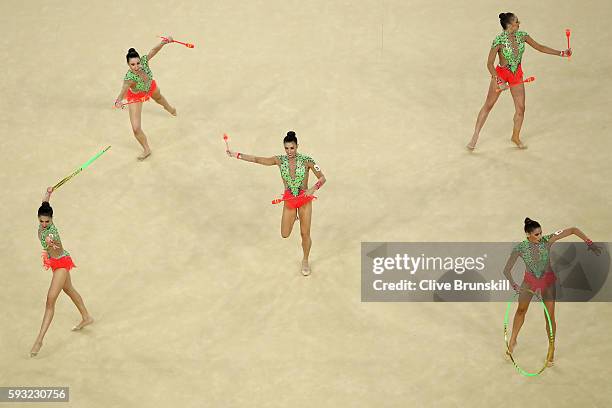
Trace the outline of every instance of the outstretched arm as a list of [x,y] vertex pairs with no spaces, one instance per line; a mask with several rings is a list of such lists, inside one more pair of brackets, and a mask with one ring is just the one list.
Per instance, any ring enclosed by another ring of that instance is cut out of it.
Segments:
[[511,272],[511,271],[515,264],[518,257],[519,257],[519,253],[515,250],[513,250],[513,251],[508,259],[503,271],[504,276],[508,279],[512,287],[516,290],[518,290],[518,286],[517,284],[512,277]]
[[147,55],[147,59],[150,60],[161,50],[163,46],[167,44],[172,42],[173,40],[171,36],[167,36],[169,37],[164,37],[160,43],[151,49]]
[[318,180],[317,181],[314,185],[305,192],[305,195],[313,195],[315,191],[319,189],[325,184],[326,180],[326,179],[323,173],[321,172],[320,167],[312,162],[308,162],[308,168],[311,169],[316,176]]
[[567,237],[573,235],[575,235],[582,239],[586,243],[590,250],[593,250],[598,256],[601,250],[601,249],[595,245],[593,243],[579,228],[575,227],[571,227],[556,232],[552,236],[549,241],[551,244],[556,241]]
[[544,53],[552,55],[563,56],[571,56],[572,52],[570,48],[564,51],[556,50],[546,46],[538,43],[533,39],[529,36],[525,37],[525,42],[538,51]]
[[258,164],[269,166],[278,165],[278,159],[275,157],[261,157],[234,152],[227,150],[226,152],[229,157],[237,158],[237,159]]
[[576,227],[571,227],[555,232],[550,239],[549,242],[552,243],[556,241],[567,237],[573,235],[580,237],[584,241],[588,243],[591,242],[587,236],[579,229]]

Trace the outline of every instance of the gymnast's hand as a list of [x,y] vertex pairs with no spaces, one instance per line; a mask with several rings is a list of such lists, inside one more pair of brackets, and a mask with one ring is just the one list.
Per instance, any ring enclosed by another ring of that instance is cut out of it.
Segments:
[[589,246],[588,245],[588,250],[593,251],[594,254],[598,256],[601,254],[601,248],[594,244],[593,244]]
[[227,155],[232,158],[236,158],[237,157],[237,153],[231,152],[230,150],[226,150]]
[[53,239],[53,235],[51,234],[44,238],[48,246],[49,246],[53,249],[59,249],[59,247]]
[[502,91],[508,89],[508,84],[504,81],[498,78],[497,79],[497,87]]
[[124,109],[124,105],[123,105],[122,101],[118,100],[116,100],[114,106],[117,108]]
[[162,37],[162,44],[166,44],[174,42],[173,41],[173,40],[172,36],[166,36]]

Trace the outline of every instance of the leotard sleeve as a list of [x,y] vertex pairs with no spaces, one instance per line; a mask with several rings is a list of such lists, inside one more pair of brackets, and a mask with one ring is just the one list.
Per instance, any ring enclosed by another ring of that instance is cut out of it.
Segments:
[[128,81],[137,82],[138,79],[134,73],[130,70],[128,70],[124,77],[124,81]]
[[310,156],[302,155],[302,159],[304,163],[312,163],[313,165],[317,165],[316,164],[315,160],[311,157]]
[[555,234],[547,234],[542,237],[542,242],[547,243],[550,241],[551,237],[555,236],[553,235]]
[[511,252],[513,254],[523,255],[522,254],[524,246],[524,243],[522,242],[514,246]]
[[503,44],[504,41],[503,34],[500,34],[496,36],[492,43],[491,48],[494,48],[498,46],[499,45]]

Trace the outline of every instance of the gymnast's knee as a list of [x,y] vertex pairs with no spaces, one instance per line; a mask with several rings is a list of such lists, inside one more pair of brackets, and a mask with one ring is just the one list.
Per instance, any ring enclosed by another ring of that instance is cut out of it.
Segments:
[[142,130],[140,125],[136,125],[138,126],[132,126],[132,128],[134,135],[135,135],[141,132]]
[[55,307],[57,297],[50,297],[48,296],[45,304],[45,308],[53,310]]
[[495,104],[495,101],[491,102],[486,102],[483,107],[483,111],[489,113],[493,108]]
[[516,313],[516,314],[520,316],[524,316],[526,313],[528,309],[528,307],[518,307]]

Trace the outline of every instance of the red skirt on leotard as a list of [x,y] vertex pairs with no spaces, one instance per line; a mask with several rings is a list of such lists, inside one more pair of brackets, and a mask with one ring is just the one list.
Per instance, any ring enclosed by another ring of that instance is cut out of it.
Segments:
[[508,67],[504,67],[498,66],[495,68],[497,73],[498,78],[502,79],[505,83],[506,81],[511,86],[520,83],[523,79],[523,73],[522,69],[521,64],[519,64],[515,73],[512,72]]
[[316,198],[315,196],[306,196],[304,190],[300,190],[298,196],[293,195],[290,189],[286,189],[284,193],[282,198],[286,204],[289,208],[295,209],[299,208],[309,202],[310,202]]
[[554,273],[550,271],[545,272],[543,276],[538,279],[532,274],[526,271],[524,277],[525,282],[527,283],[532,291],[543,290],[555,283],[556,277]]
[[76,266],[69,255],[58,258],[53,258],[49,257],[47,253],[43,251],[42,257],[43,263],[43,267],[48,270],[50,268],[53,272],[58,269],[65,269],[69,271]]
[[153,93],[157,88],[155,80],[152,80],[151,85],[149,91],[145,92],[140,92],[134,93],[129,87],[126,94],[126,98],[129,103],[139,102],[143,102],[147,101],[151,97]]

